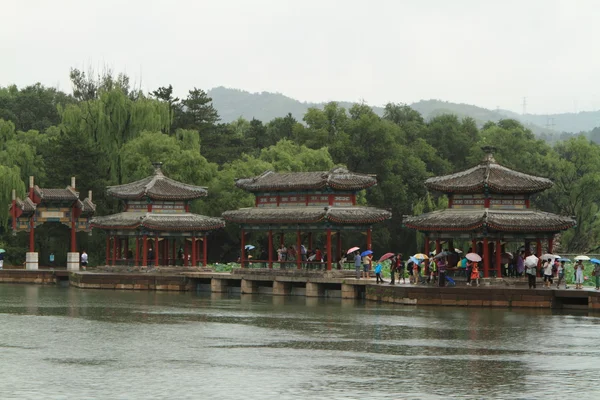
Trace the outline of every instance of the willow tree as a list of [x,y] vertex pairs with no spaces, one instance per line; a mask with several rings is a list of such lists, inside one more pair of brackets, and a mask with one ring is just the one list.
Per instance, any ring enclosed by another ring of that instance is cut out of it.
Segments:
[[167,104],[147,97],[140,92],[138,96],[128,95],[119,87],[100,92],[97,98],[70,105],[63,109],[60,109],[62,120],[61,126],[64,133],[75,138],[86,138],[99,147],[108,155],[108,170],[106,174],[110,182],[119,184],[123,183],[122,159],[121,148],[128,142],[137,137],[144,131],[168,131],[171,124],[171,113]]
[[9,211],[9,207],[5,205],[11,204],[12,198],[12,189],[16,190],[17,196],[23,198],[25,191],[25,185],[21,177],[19,168],[15,166],[0,165],[0,205],[4,205],[0,209],[0,225],[4,228],[8,228]]

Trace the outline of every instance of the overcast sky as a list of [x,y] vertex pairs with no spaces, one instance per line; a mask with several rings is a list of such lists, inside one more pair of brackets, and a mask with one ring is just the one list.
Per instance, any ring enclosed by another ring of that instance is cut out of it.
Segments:
[[125,72],[146,90],[171,84],[180,96],[194,86],[207,90],[218,85],[253,91],[279,92],[302,101],[363,100],[372,105],[394,102],[409,103],[423,99],[436,99],[473,104],[492,109],[498,107],[522,112],[523,97],[527,97],[527,112],[540,114],[600,109],[600,103],[600,22],[600,1],[508,0],[366,0],[362,1],[304,0],[173,0],[169,1],[133,0],[25,0],[2,2],[0,30],[0,85],[16,84],[22,86],[37,82],[71,91],[68,76],[70,67],[103,69],[105,65],[117,72]]

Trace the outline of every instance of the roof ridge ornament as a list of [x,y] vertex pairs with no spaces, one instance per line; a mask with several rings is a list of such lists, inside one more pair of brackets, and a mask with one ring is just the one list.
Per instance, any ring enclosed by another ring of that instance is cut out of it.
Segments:
[[483,163],[496,163],[496,161],[493,155],[496,151],[498,149],[494,146],[488,145],[486,145],[481,147],[481,151],[482,149],[486,154],[483,160]]
[[162,171],[162,167],[163,163],[161,162],[152,162],[152,166],[154,167],[154,174],[157,175],[163,175]]

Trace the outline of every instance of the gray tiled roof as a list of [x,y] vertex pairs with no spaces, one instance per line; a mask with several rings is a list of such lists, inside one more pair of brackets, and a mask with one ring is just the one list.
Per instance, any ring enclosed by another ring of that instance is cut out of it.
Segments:
[[187,184],[176,181],[165,176],[159,168],[157,168],[154,175],[145,178],[131,183],[120,185],[107,187],[107,194],[120,199],[140,199],[146,197],[156,200],[191,200],[207,195],[206,188]]
[[403,225],[409,228],[424,231],[474,231],[486,227],[497,231],[518,232],[558,232],[569,228],[575,225],[575,221],[571,218],[545,212],[530,209],[522,210],[495,210],[494,209],[446,209],[415,216],[404,216]]
[[425,185],[428,189],[434,190],[446,193],[468,193],[483,192],[486,186],[490,192],[499,193],[510,193],[515,194],[524,193],[536,193],[550,188],[553,184],[549,179],[530,175],[509,169],[497,163],[490,153],[485,160],[475,167],[449,175],[433,177],[426,180]]
[[144,227],[151,230],[170,231],[205,231],[223,228],[225,224],[223,220],[219,218],[210,217],[189,213],[163,213],[141,212],[123,212],[116,214],[92,218],[91,223],[92,228],[109,229],[136,229],[140,227]]
[[51,189],[41,188],[36,185],[34,188],[35,193],[43,200],[54,201],[74,201],[78,200],[79,196],[78,192],[77,192],[70,187],[63,189]]
[[328,171],[278,173],[271,171],[267,171],[257,177],[237,179],[236,186],[249,191],[283,191],[306,190],[315,190],[328,187],[337,190],[347,190],[351,191],[360,190],[376,185],[377,181],[374,176],[350,172],[344,168],[338,167]]
[[309,206],[307,207],[254,207],[224,212],[222,215],[225,220],[236,223],[254,223],[258,224],[277,223],[296,223],[300,224],[313,223],[324,221],[329,221],[341,224],[368,224],[381,222],[392,217],[390,211],[369,207],[327,207]]

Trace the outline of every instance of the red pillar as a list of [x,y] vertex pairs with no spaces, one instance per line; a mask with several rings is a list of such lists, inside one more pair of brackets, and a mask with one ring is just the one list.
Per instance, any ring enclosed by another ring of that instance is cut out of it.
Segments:
[[272,230],[269,230],[268,233],[268,268],[272,268],[273,266],[273,237]]
[[490,261],[488,238],[487,237],[483,239],[483,252],[484,272],[484,277],[487,278],[489,277],[489,273]]
[[496,240],[495,246],[496,256],[496,260],[497,276],[498,278],[502,277],[501,258],[501,244],[500,240]]
[[107,267],[109,265],[110,255],[110,236],[107,231],[106,240],[106,263]]
[[177,261],[176,260],[176,241],[175,237],[172,241],[172,255],[173,265],[176,265]]
[[30,222],[29,241],[29,252],[35,252],[34,234],[35,228],[34,221],[34,217],[32,216],[29,221]]
[[430,251],[429,246],[430,248],[430,241],[428,236],[426,235],[425,234],[424,241],[424,251],[426,255],[429,255]]
[[[541,244],[541,240],[539,239],[537,239],[536,244],[536,255],[538,258],[539,259],[541,257],[542,253]],[[543,276],[541,269],[541,260],[538,261],[538,266],[537,270],[538,272],[538,276]]]
[[197,247],[196,238],[194,235],[192,238],[192,267],[196,267],[197,265]]
[[147,258],[148,254],[148,245],[147,236],[145,235],[143,235],[143,239],[142,254],[142,266],[146,267],[148,266],[148,262]]
[[371,245],[371,229],[370,226],[367,230],[367,250],[371,250],[372,246]]
[[116,265],[117,253],[117,242],[120,240],[115,236],[113,236],[113,244],[112,265],[114,266]]
[[71,236],[70,251],[73,252],[77,252],[76,235],[76,231],[74,218],[74,209],[72,209],[71,213],[72,217],[71,226]]
[[[243,269],[244,267],[244,258],[246,258],[246,233],[242,227],[242,229],[240,243],[240,263],[242,266]],[[283,243],[283,232],[281,235],[281,240]]]
[[553,237],[550,237],[548,240],[548,253],[552,254],[553,252]]
[[134,254],[135,259],[134,264],[136,267],[139,266],[139,236],[136,235],[135,248],[135,256]]
[[208,235],[206,234],[205,233],[203,240],[203,266],[207,267],[207,248],[208,250],[207,243]]
[[[243,227],[241,230],[241,242],[240,259],[240,263],[242,268],[244,268],[245,248],[245,233]],[[282,242],[283,240],[283,232],[281,236],[282,238]]]
[[159,265],[159,237],[157,233],[155,237],[154,254],[154,259],[155,257],[154,263],[157,268]]
[[441,244],[440,239],[436,239],[435,244],[436,242],[436,255],[440,253],[441,251]]
[[184,238],[184,242],[183,261],[183,266],[187,266],[188,260],[188,256],[189,252],[188,247],[187,238]]
[[302,264],[301,245],[301,231],[299,230],[297,231],[296,250],[296,257],[297,269],[301,269],[302,268]]
[[477,253],[477,241],[476,239],[472,239],[471,244],[471,252],[473,253]]
[[[332,266],[332,252],[331,245],[332,247],[331,233],[331,229],[327,229],[327,270],[331,270]],[[370,234],[368,234],[368,245],[370,249],[370,241],[369,243],[370,238]],[[368,233],[369,231],[370,233],[370,227],[369,229]]]
[[338,231],[337,234],[337,242],[336,247],[337,259],[338,261],[341,260],[342,256],[342,248],[341,231]]

